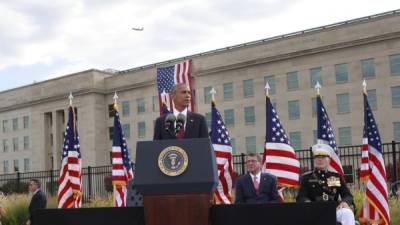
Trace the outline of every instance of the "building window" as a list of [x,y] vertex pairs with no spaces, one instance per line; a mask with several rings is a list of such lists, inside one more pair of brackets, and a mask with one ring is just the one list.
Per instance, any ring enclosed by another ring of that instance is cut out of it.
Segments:
[[300,119],[300,109],[299,100],[291,100],[293,101],[288,101],[288,106],[289,120],[293,120]]
[[298,73],[297,71],[293,71],[295,72],[291,72],[287,73],[287,87],[289,91],[297,90],[299,88]]
[[267,81],[270,87],[269,92],[270,96],[271,95],[276,93],[276,84],[275,75],[268,75],[270,76],[265,76],[264,79],[264,85],[266,85]]
[[122,126],[122,130],[125,138],[128,138],[126,139],[130,138],[130,124],[123,124]]
[[210,92],[211,92],[212,88],[211,86],[207,86],[209,87],[204,87],[204,103],[207,104],[211,103],[211,98],[212,96]]
[[398,55],[391,55],[390,58],[390,67],[391,75],[400,75],[400,54],[396,54]]
[[122,115],[125,116],[129,116],[130,112],[130,108],[129,101],[123,101],[122,104]]
[[322,68],[320,67],[316,68],[314,68],[310,69],[310,80],[311,86],[313,89],[318,81],[320,85],[323,85],[322,74]]
[[318,140],[317,134],[317,130],[313,130],[313,144],[317,144],[317,138]]
[[392,99],[392,106],[393,108],[397,108],[400,107],[400,86],[395,86],[397,87],[391,87]]
[[114,117],[115,113],[114,104],[109,104],[108,107],[109,118]]
[[8,120],[3,120],[2,124],[3,126],[3,131],[4,133],[8,131]]
[[367,93],[367,98],[370,106],[372,110],[376,110],[377,108],[377,102],[376,89],[372,89],[374,90],[368,90]]
[[114,127],[109,127],[109,139],[112,140],[113,140],[113,137]]
[[289,134],[291,146],[296,150],[301,150],[301,132],[297,131],[295,132],[290,132]]
[[349,183],[354,183],[354,181],[353,166],[351,165],[343,165],[343,170],[345,177],[345,179],[346,183],[351,184]]
[[29,158],[25,158],[24,161],[24,172],[29,172],[30,170],[30,162]]
[[245,118],[245,124],[247,125],[256,123],[255,122],[255,110],[254,106],[249,106],[244,108]]
[[336,64],[335,66],[336,84],[348,83],[348,73],[347,64],[345,63],[343,64]]
[[137,112],[138,114],[146,112],[145,111],[145,102],[144,98],[138,98],[137,101]]
[[18,130],[18,118],[14,118],[12,121],[13,132],[14,131]]
[[247,153],[256,153],[257,150],[256,145],[256,137],[254,136],[249,136],[251,137],[246,137],[245,139],[246,145],[246,149]]
[[233,109],[226,109],[228,110],[224,110],[225,119],[224,123],[225,121],[225,125],[230,126],[234,126],[235,122],[234,111]]
[[140,138],[144,138],[146,134],[146,128],[145,123],[143,120],[142,122],[138,122],[138,137]]
[[210,112],[206,113],[205,112],[205,117],[208,128],[211,129],[211,124],[212,120],[211,122],[212,118],[212,113]]
[[24,116],[23,119],[23,125],[24,129],[28,129],[29,127],[29,116]]
[[350,145],[352,144],[351,131],[351,127],[343,127],[338,129],[339,135],[339,144],[342,146]]
[[244,80],[243,83],[243,89],[244,97],[250,97],[254,96],[253,81],[253,79],[247,79],[249,80]]
[[362,73],[362,77],[365,79],[367,79],[374,78],[375,76],[374,60],[372,57],[371,59],[367,59],[361,60]]
[[233,155],[237,153],[236,150],[236,142],[235,138],[231,138],[230,140],[232,149],[232,153]]
[[23,138],[24,144],[24,150],[30,149],[29,148],[30,145],[29,140],[29,136],[24,136],[24,140]]
[[8,143],[8,139],[4,139],[3,142],[3,150],[4,154],[6,152],[8,152],[8,147],[9,149]]
[[152,96],[152,108],[153,112],[158,112],[159,110],[159,97],[157,96]]
[[347,93],[343,93],[345,94],[337,94],[337,109],[338,113],[348,113],[350,112],[349,103],[349,94]]
[[19,150],[18,141],[19,143],[18,138],[19,137],[14,137],[16,138],[13,138],[13,151],[18,151]]
[[224,83],[223,86],[223,91],[224,101],[229,101],[233,100],[233,84],[232,82],[230,83]]
[[9,173],[9,161],[5,160],[3,162],[3,173],[5,174]]
[[394,139],[396,142],[400,142],[400,122],[395,122],[393,123],[394,131],[393,129],[394,135]]
[[311,99],[312,111],[312,116],[315,117],[317,113],[317,99],[318,98],[314,97]]
[[20,160],[16,159],[14,161],[13,159],[14,167],[14,172],[19,172],[19,161]]

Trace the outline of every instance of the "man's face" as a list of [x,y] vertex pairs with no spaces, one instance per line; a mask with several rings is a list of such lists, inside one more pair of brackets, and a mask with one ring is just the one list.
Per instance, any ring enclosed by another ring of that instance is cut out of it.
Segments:
[[172,98],[174,103],[177,108],[185,108],[189,106],[191,97],[189,89],[186,85],[179,85],[175,91],[172,95]]
[[322,170],[326,170],[328,167],[330,163],[330,158],[327,156],[318,156],[314,158],[314,162],[315,168]]
[[38,189],[38,185],[33,181],[30,181],[29,184],[29,188],[28,186],[29,190],[29,191],[33,193],[34,192]]
[[261,163],[256,156],[248,156],[246,159],[246,164],[247,170],[250,174],[251,173],[255,174],[259,172],[261,168]]

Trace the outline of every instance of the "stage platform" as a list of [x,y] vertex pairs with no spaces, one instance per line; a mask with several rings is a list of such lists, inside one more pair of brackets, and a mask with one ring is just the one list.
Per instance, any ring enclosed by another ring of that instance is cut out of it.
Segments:
[[[335,225],[336,215],[335,203],[321,203],[299,203],[267,204],[244,204],[222,205],[215,205],[210,208],[211,212],[210,225],[242,225],[257,224],[280,225]],[[145,225],[144,216],[144,207],[128,207],[126,208],[92,208],[70,209],[51,209],[39,210],[34,213],[34,225],[128,225]]]

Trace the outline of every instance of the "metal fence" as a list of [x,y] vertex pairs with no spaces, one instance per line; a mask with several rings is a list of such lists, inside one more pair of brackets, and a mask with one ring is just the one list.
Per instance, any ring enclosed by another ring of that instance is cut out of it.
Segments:
[[[339,147],[338,149],[343,169],[345,174],[346,182],[351,186],[359,188],[360,187],[359,178],[359,174],[361,157],[361,153],[362,145],[356,145],[354,146],[349,146]],[[400,168],[400,142],[396,142],[392,141],[394,142],[382,144],[383,157],[385,162],[388,184],[399,180]],[[296,150],[296,155],[300,163],[301,169],[301,173],[310,170],[314,169],[311,147],[310,149],[300,150]],[[245,163],[245,158],[246,154],[242,153],[241,155],[237,155],[233,156],[233,168],[234,172],[238,175],[244,174],[246,172]]]
[[[6,174],[0,175],[0,190],[6,192],[26,192],[29,180],[34,178],[40,180],[42,184],[42,189],[49,195],[56,195],[57,191],[57,182],[60,170],[52,170],[50,171],[44,171],[21,173]],[[111,184],[111,166],[101,166],[99,167],[87,167],[82,169],[83,199],[85,203],[90,199],[98,197],[107,197],[112,189]],[[361,154],[361,145],[357,146],[351,146],[339,147],[340,158],[346,176],[346,180],[352,187],[359,187],[358,174],[360,166]],[[382,145],[384,159],[389,183],[399,180],[400,168],[400,142],[391,142]],[[313,169],[313,162],[311,148],[304,150],[297,150],[296,155],[300,162],[302,172]],[[233,155],[233,168],[236,176],[246,173],[245,162],[246,154]]]

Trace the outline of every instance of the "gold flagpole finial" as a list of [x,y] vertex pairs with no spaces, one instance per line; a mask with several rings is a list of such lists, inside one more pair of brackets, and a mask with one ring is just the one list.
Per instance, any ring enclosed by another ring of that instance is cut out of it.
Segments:
[[314,87],[316,89],[317,93],[317,95],[320,95],[320,90],[322,87],[320,83],[319,82],[318,80],[316,84]]
[[69,101],[69,105],[72,106],[72,102],[74,97],[73,96],[71,91],[68,97]]
[[266,96],[269,96],[269,91],[271,88],[268,81],[267,83],[266,81],[265,89],[264,87],[266,94]]
[[215,102],[215,98],[216,90],[212,87],[211,91],[210,91],[212,102]]

